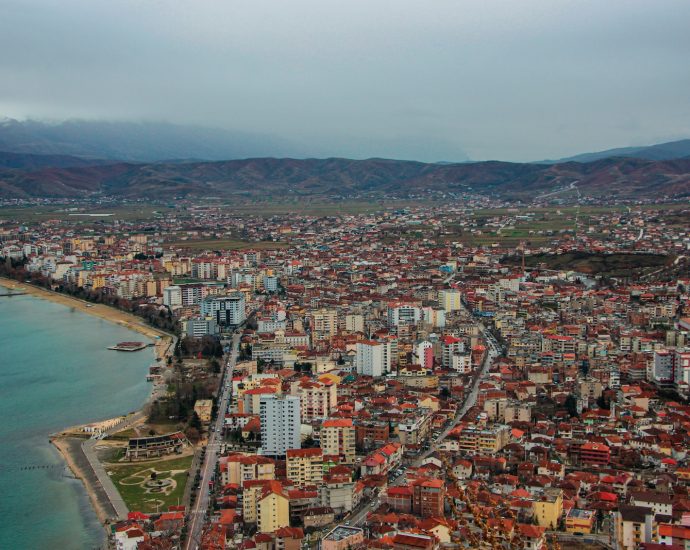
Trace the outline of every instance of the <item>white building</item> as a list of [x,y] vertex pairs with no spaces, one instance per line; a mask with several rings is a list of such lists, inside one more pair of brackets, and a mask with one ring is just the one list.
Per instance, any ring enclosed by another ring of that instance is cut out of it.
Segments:
[[124,530],[116,531],[114,536],[115,540],[115,546],[116,550],[137,550],[139,543],[144,541],[145,538],[144,533],[139,527],[132,526]]
[[391,346],[389,342],[365,341],[357,343],[355,361],[357,373],[375,377],[383,376],[391,371]]
[[273,395],[261,395],[260,402],[261,443],[259,454],[270,456],[284,456],[289,449],[299,449],[301,445],[300,434],[301,419],[300,410],[300,397],[288,395]]
[[654,352],[653,365],[653,381],[659,384],[668,384],[672,382],[674,378],[673,365],[673,350],[663,349],[665,350],[658,350]]
[[257,320],[257,332],[262,333],[272,333],[278,330],[285,330],[287,325],[286,320],[278,320],[271,318],[262,318]]
[[433,369],[433,346],[431,342],[427,341],[423,341],[418,343],[415,347],[415,352],[416,360],[423,368],[428,369]]
[[182,306],[182,289],[178,286],[171,286],[163,289],[163,304],[171,309]]
[[652,373],[654,382],[661,385],[674,384],[680,388],[687,389],[690,384],[690,351],[682,349],[668,348],[654,351]]
[[208,297],[203,300],[201,304],[201,316],[211,316],[215,318],[217,323],[222,326],[237,326],[244,322],[246,318],[244,293],[235,293],[226,297]]
[[407,304],[396,304],[388,307],[387,314],[388,327],[396,327],[402,324],[413,325],[419,323],[421,316],[421,311],[419,307]]
[[463,340],[450,335],[448,335],[443,337],[442,342],[442,365],[446,368],[451,368],[453,364],[453,356],[456,354],[463,354],[465,351],[465,346]]
[[445,310],[441,308],[423,307],[422,312],[423,320],[428,323],[435,327],[444,328],[446,323],[446,314]]
[[674,350],[673,366],[674,372],[674,380],[677,387],[687,390],[688,386],[690,386],[690,351],[678,349]]
[[347,314],[345,317],[345,330],[349,332],[364,332],[364,315],[357,313]]
[[215,319],[211,317],[207,318],[201,317],[196,317],[187,319],[185,333],[190,337],[202,337],[208,335],[215,335],[219,332],[217,323]]
[[273,293],[277,292],[278,288],[278,278],[274,276],[263,276],[263,286],[265,291]]
[[471,354],[468,350],[464,352],[457,352],[453,353],[451,357],[451,361],[449,367],[454,370],[461,374],[467,374],[472,371],[472,367]]

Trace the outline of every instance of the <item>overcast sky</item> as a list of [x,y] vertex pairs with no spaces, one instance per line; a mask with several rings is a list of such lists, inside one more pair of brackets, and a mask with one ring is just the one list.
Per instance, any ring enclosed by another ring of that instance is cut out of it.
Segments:
[[0,0],[0,115],[16,118],[144,120],[199,124],[281,137],[295,143],[306,155],[381,156],[433,161],[470,159],[538,160],[613,147],[644,144],[690,137],[690,0],[112,0]]

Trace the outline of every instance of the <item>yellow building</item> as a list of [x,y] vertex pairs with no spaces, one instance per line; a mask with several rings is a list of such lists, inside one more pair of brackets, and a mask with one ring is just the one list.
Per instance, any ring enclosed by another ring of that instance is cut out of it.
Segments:
[[222,483],[225,485],[229,483],[241,485],[246,481],[255,480],[275,480],[275,464],[273,460],[267,457],[253,454],[243,453],[237,453],[230,456],[221,458],[220,469]]
[[537,498],[533,503],[533,508],[534,514],[539,526],[548,528],[552,530],[557,528],[563,511],[563,493],[562,489],[556,488],[545,488],[542,495]]
[[503,425],[498,425],[488,429],[482,429],[471,427],[463,429],[459,436],[458,441],[459,450],[472,453],[487,454],[495,454],[508,444],[510,437],[510,427]]
[[656,526],[654,520],[654,514],[653,509],[639,506],[621,505],[616,513],[616,539],[618,543],[618,547],[623,550],[637,550],[641,543],[646,543],[655,542],[656,534]]
[[107,274],[105,273],[92,273],[91,278],[92,289],[95,290],[105,287]]
[[281,484],[273,481],[269,486],[264,489],[258,501],[257,514],[257,526],[259,532],[267,533],[271,533],[283,527],[289,527],[290,522],[289,515],[289,498],[283,493]]
[[194,407],[194,411],[197,415],[202,423],[207,423],[211,421],[213,402],[209,399],[205,399],[201,400],[196,400]]
[[573,508],[567,514],[565,522],[566,532],[573,533],[590,534],[594,525],[595,517],[594,511],[590,510],[577,509]]
[[461,294],[459,290],[453,289],[446,290],[439,291],[439,304],[446,312],[450,312],[458,310],[462,308],[461,301]]
[[320,485],[323,480],[323,451],[319,448],[307,448],[303,449],[290,449],[286,451],[286,460],[287,478],[291,481],[299,486],[318,484]]
[[312,320],[313,324],[312,328],[312,332],[317,340],[330,338],[336,334],[338,330],[338,320],[337,311],[333,309],[317,309],[312,314]]

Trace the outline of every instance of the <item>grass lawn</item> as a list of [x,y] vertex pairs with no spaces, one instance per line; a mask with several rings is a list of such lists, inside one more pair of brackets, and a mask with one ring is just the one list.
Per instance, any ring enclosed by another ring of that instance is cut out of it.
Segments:
[[[139,511],[147,513],[167,511],[169,506],[176,505],[181,502],[188,477],[187,473],[191,465],[192,455],[186,457],[139,463],[131,463],[120,465],[106,464],[105,468],[126,504],[131,511]],[[155,481],[150,476],[155,471],[157,475]]]

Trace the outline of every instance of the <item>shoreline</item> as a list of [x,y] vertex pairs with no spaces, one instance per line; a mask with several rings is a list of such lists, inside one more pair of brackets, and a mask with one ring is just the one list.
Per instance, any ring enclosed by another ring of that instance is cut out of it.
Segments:
[[173,339],[171,334],[146,324],[142,319],[130,313],[102,304],[95,304],[64,294],[38,287],[28,283],[23,283],[0,275],[0,286],[4,286],[12,290],[20,290],[29,295],[57,303],[122,326],[153,339],[157,337]]
[[105,527],[114,516],[114,510],[110,501],[99,494],[91,477],[96,475],[92,471],[87,473],[88,464],[83,464],[85,456],[81,448],[83,441],[79,438],[59,435],[50,438],[50,442],[58,451],[75,478],[79,480],[84,486],[90,503],[95,512],[102,527]]
[[[176,336],[148,325],[141,319],[134,315],[103,304],[92,304],[83,300],[0,276],[0,285],[13,290],[20,290],[34,297],[57,303],[141,334],[154,341],[154,353],[155,363],[165,363],[168,357],[172,357],[172,349]],[[75,478],[81,481],[91,504],[102,526],[106,531],[110,522],[117,517],[116,508],[104,488],[83,449],[83,444],[90,439],[77,437],[73,434],[84,426],[94,422],[88,421],[83,424],[66,428],[49,436],[49,441],[58,451]],[[137,410],[129,414],[123,414],[127,419],[125,425],[137,422],[143,418],[145,408],[158,397],[165,385],[154,382],[148,396]],[[114,431],[125,429],[123,425],[116,427]]]

